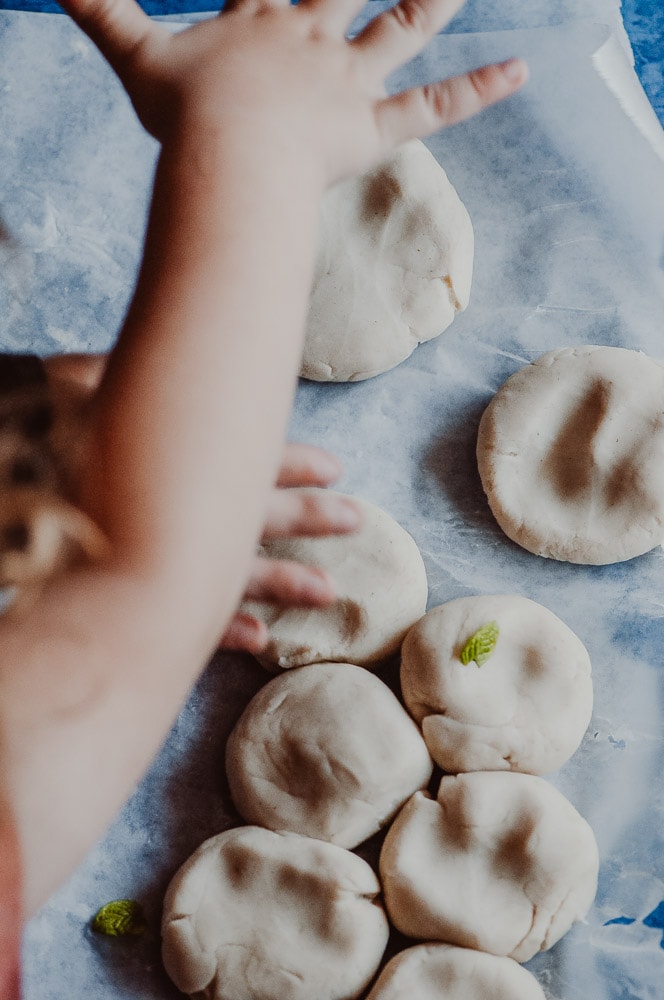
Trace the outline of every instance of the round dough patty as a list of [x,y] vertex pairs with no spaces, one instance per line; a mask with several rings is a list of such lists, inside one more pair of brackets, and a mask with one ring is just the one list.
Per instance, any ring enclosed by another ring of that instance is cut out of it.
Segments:
[[410,937],[442,941],[524,961],[555,944],[571,926],[585,916],[597,892],[598,850],[591,828],[561,793],[543,778],[512,772],[477,772],[443,777],[436,801],[419,791],[406,804],[389,829],[380,855],[380,872],[388,915],[397,929]]
[[334,604],[326,608],[281,608],[261,602],[245,602],[241,608],[265,622],[269,630],[269,642],[259,660],[268,668],[286,669],[314,662],[341,661],[365,666],[379,662],[397,652],[407,631],[425,612],[428,588],[424,563],[414,540],[398,523],[375,505],[355,498],[362,511],[363,521],[360,530],[350,535],[315,538],[277,539],[261,547],[262,556],[296,561],[326,569],[334,578],[338,596]]
[[[591,717],[593,697],[590,658],[579,638],[553,613],[537,603],[515,594],[459,598],[429,611],[409,632],[402,647],[401,684],[406,706],[421,726],[429,751],[440,768],[452,773],[485,770],[513,770],[545,775],[559,768],[577,749]],[[499,634],[492,653],[479,667],[475,661],[462,663],[462,651],[476,632],[494,622]]]
[[368,174],[340,183],[328,191],[322,201],[319,238],[301,371],[304,377],[319,381],[359,381],[389,370],[407,358],[418,344],[442,333],[468,304],[473,264],[473,231],[469,215],[444,171],[424,144],[416,140],[403,145],[385,162]]
[[251,700],[229,738],[226,753],[226,768],[232,796],[239,813],[247,820],[274,830],[285,829],[352,849],[386,824],[413,792],[427,785],[434,767],[420,732],[385,683],[363,668],[343,663],[321,663],[298,668],[273,679]]
[[162,952],[165,968],[176,986],[185,993],[204,995],[209,1000],[340,1000],[356,997],[371,979],[379,965],[388,937],[388,923],[376,899],[381,887],[367,862],[338,847],[291,833],[278,833],[251,826],[230,830],[206,841],[176,873],[166,893],[162,923]]
[[511,959],[444,944],[424,944],[407,949],[388,962],[366,1000],[545,1000],[545,996],[536,979],[520,965]]
[[535,554],[576,563],[605,564],[626,560],[646,552],[664,541],[664,366],[640,353],[613,347],[584,346],[550,352],[511,376],[494,397],[481,418],[477,446],[478,467],[489,504],[502,530],[513,540]]

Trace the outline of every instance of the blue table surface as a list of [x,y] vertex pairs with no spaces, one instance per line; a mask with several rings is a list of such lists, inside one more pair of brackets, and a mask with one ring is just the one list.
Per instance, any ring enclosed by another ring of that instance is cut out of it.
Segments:
[[[664,5],[661,0],[622,0],[622,16],[635,56],[635,68],[644,89],[660,121],[664,126]],[[177,14],[207,11],[216,6],[209,0],[142,0],[142,7],[151,15]],[[52,0],[0,0],[0,10],[22,10],[42,12],[61,12],[61,8]]]

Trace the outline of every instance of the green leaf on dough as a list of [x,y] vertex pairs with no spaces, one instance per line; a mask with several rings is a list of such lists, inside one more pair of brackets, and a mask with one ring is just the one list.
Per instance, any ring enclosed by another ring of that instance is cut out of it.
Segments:
[[492,621],[483,625],[474,632],[466,642],[460,652],[460,659],[464,666],[474,661],[479,668],[487,661],[494,651],[499,635],[499,628],[496,621]]

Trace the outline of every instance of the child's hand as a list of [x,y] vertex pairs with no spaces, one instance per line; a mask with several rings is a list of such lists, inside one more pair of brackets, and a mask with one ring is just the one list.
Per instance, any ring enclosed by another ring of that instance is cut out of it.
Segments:
[[[320,536],[350,533],[359,528],[361,516],[358,508],[352,501],[335,493],[303,494],[299,487],[328,486],[338,478],[341,469],[336,459],[326,451],[310,446],[287,444],[277,482],[270,498],[262,538],[262,542],[279,537]],[[295,562],[256,557],[244,595],[245,599],[267,601],[287,606],[324,606],[335,600],[334,582],[321,570]],[[245,651],[257,655],[264,648],[268,638],[267,627],[256,618],[239,611],[231,621],[221,641],[222,648]]]
[[361,0],[302,0],[293,8],[283,0],[235,0],[223,14],[174,35],[149,19],[133,0],[64,0],[63,6],[94,41],[119,75],[145,127],[161,141],[198,128],[225,142],[252,144],[260,156],[284,158],[313,173],[323,187],[346,175],[367,169],[397,144],[467,118],[484,107],[509,95],[523,83],[528,72],[522,62],[515,60],[388,98],[383,87],[387,74],[413,57],[462,5],[463,0],[401,0],[392,9],[379,15],[352,41],[345,37],[349,24],[364,4]]

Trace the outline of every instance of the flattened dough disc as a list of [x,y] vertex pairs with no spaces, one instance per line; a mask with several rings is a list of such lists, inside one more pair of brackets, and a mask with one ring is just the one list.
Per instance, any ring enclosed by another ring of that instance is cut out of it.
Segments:
[[419,730],[388,686],[368,670],[346,663],[319,663],[288,671],[267,683],[249,703],[230,736],[226,752],[226,770],[234,803],[245,820],[276,830],[286,829],[352,849],[384,826],[416,789],[426,787],[434,767]]
[[476,451],[480,476],[493,514],[507,536],[535,554],[576,563],[600,565],[622,561],[643,554],[664,541],[664,366],[640,353],[613,347],[584,346],[550,352],[511,376],[494,397],[481,418]]
[[380,871],[387,910],[393,924],[406,935],[426,940],[436,940],[508,957],[524,963],[538,951],[552,947],[575,922],[584,918],[595,896],[599,865],[598,848],[591,828],[568,801],[552,784],[540,777],[512,772],[478,772],[443,777],[436,801],[419,791],[407,802],[388,831],[380,856]]
[[400,953],[386,965],[367,1000],[545,1000],[544,994],[536,979],[520,965],[511,959],[443,944],[424,944],[407,949]]
[[406,359],[418,344],[438,336],[468,304],[473,266],[474,236],[469,215],[442,167],[424,144],[416,140],[403,145],[386,161],[370,173],[340,183],[328,191],[322,201],[319,238],[301,371],[303,377],[318,381],[359,381],[382,373]]
[[[582,642],[557,616],[543,606],[518,595],[489,595],[460,598],[432,609],[409,631],[402,648],[401,685],[406,705],[421,727],[430,753],[442,769],[453,773],[484,770],[512,770],[544,775],[558,769],[576,750],[590,721],[593,699],[590,658]],[[496,625],[497,639],[489,657],[479,665],[472,659],[462,662],[464,648],[468,651],[472,638],[489,625]]]
[[291,833],[277,833],[252,826],[229,830],[204,842],[175,875],[166,894],[162,923],[162,955],[167,972],[181,991],[211,1000],[349,1000],[360,993],[377,970],[388,938],[388,922],[376,898],[381,888],[369,864],[342,848]]
[[341,661],[363,666],[378,663],[397,652],[408,629],[425,613],[428,589],[424,563],[414,540],[394,519],[375,505],[356,499],[362,510],[363,522],[359,531],[351,535],[322,538],[277,539],[262,547],[261,555],[297,561],[325,569],[334,577],[338,596],[334,604],[324,609],[281,608],[261,602],[244,602],[242,609],[264,621],[269,628],[269,644],[260,659],[267,669],[286,669],[314,662]]

